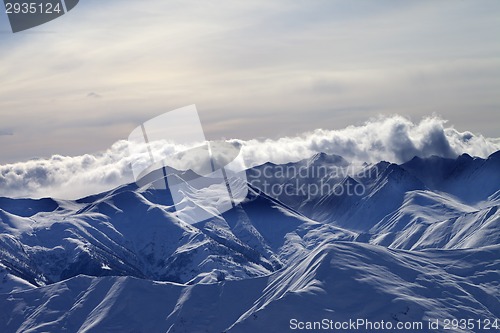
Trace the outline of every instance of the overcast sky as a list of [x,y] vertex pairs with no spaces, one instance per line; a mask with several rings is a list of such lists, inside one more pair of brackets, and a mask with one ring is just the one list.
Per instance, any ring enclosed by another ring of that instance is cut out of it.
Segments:
[[253,1],[181,1],[151,0],[147,1],[81,0],[80,4],[68,14],[54,21],[23,33],[11,34],[5,14],[0,12],[0,164],[57,154],[74,155],[106,149],[118,140],[123,139],[139,124],[159,114],[185,105],[196,104],[208,138],[280,138],[319,128],[337,129],[360,124],[378,115],[402,114],[416,121],[427,115],[438,114],[459,130],[468,130],[490,137],[499,137],[500,92],[500,1]]

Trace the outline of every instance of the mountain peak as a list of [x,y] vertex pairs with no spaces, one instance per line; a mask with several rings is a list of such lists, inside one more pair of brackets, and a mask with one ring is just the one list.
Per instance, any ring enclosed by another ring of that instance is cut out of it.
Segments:
[[322,152],[321,152],[314,154],[309,160],[309,164],[326,164],[340,166],[345,166],[349,165],[349,162],[342,157],[343,156],[333,154],[329,154]]
[[473,159],[469,154],[465,153],[464,153],[460,155],[457,160],[471,160]]
[[491,154],[488,158],[490,160],[500,160],[500,150],[498,151],[497,151]]

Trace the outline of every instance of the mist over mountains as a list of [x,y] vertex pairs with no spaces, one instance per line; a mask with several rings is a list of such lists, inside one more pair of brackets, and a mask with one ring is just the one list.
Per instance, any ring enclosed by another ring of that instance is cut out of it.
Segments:
[[[446,124],[445,120],[435,117],[424,118],[419,123],[400,116],[374,118],[359,126],[352,126],[338,130],[328,130],[320,129],[292,137],[260,140],[229,140],[236,145],[241,145],[242,155],[247,166],[254,166],[268,162],[283,163],[298,161],[320,152],[342,156],[351,162],[368,162],[375,163],[383,160],[396,163],[403,163],[416,156],[423,158],[434,156],[454,158],[464,153],[474,156],[485,158],[500,148],[500,138],[488,138],[467,131],[461,132]],[[78,156],[65,156],[55,155],[51,157],[4,165],[0,165],[0,195],[10,197],[28,197],[32,198],[53,197],[67,199],[75,199],[91,194],[108,190],[127,183],[134,182],[130,166],[131,162],[148,156],[129,156],[129,141],[118,141],[105,152]],[[151,142],[152,152],[158,161],[167,156],[172,156],[186,148],[167,142]]]
[[[328,319],[339,321],[360,318],[390,322],[394,327],[401,322],[427,322],[434,319],[459,318],[493,320],[500,317],[500,151],[483,158],[463,154],[457,157],[415,157],[404,163],[377,162],[360,164],[338,155],[319,153],[300,161],[280,164],[268,162],[247,170],[249,194],[235,209],[191,225],[180,219],[167,192],[130,184],[77,200],[0,198],[0,307],[5,310],[0,315],[0,332],[110,332],[269,332],[288,331],[291,319],[306,321]],[[204,204],[195,196],[187,195],[183,210]],[[446,330],[442,325],[435,332],[465,332],[459,329]]]

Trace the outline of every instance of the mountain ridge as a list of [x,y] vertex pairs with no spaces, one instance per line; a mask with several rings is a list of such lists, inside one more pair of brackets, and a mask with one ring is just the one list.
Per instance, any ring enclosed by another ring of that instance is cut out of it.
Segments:
[[[500,195],[500,165],[497,153],[484,160],[463,155],[456,159],[416,158],[400,165],[387,162],[353,165],[336,155],[319,154],[305,160],[284,164],[265,164],[247,170],[248,194],[244,201],[231,210],[196,223],[184,222],[166,190],[132,184],[76,200],[0,198],[0,306],[10,310],[0,314],[0,331],[100,332],[104,331],[147,332],[271,332],[287,330],[291,316],[301,320],[365,318],[395,323],[403,321],[425,322],[431,318],[470,317],[481,319],[500,317]],[[314,193],[300,190],[322,186],[330,191]],[[179,209],[203,204],[195,200]],[[21,311],[21,304],[30,304],[27,312]],[[272,186],[289,192],[268,191]],[[441,327],[437,332],[451,332]]]

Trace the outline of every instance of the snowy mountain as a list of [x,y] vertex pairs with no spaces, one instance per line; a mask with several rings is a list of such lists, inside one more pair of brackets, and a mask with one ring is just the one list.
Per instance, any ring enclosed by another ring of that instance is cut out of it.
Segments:
[[[263,165],[249,171],[249,181],[299,212],[314,220],[344,228],[360,234],[357,240],[394,248],[408,249],[443,248],[466,248],[493,245],[498,244],[500,239],[498,210],[500,191],[500,159],[497,152],[487,159],[473,158],[465,154],[454,160],[434,156],[427,159],[415,158],[406,163],[399,165],[382,162],[372,165],[329,164],[329,169],[311,167],[305,160],[284,167],[279,165]],[[297,181],[283,177],[274,178],[266,176],[284,174],[283,170],[306,176]],[[300,186],[311,189],[326,188],[315,195],[300,190]],[[284,188],[289,185],[288,191],[275,189]],[[311,160],[317,160],[317,156],[313,156]],[[363,190],[356,191],[357,187]]]
[[[463,155],[455,159],[417,157],[401,165],[387,163],[354,165],[337,155],[317,154],[306,160],[280,165],[269,163],[247,170],[248,194],[245,200],[233,209],[198,223],[183,220],[182,210],[203,209],[203,195],[194,196],[177,212],[168,191],[131,184],[75,201],[51,199],[39,200],[0,198],[0,309],[0,332],[289,332],[293,323],[320,321],[326,318],[338,322],[360,319],[383,321],[395,326],[381,332],[397,332],[396,323],[425,323],[437,319],[441,320],[439,328],[420,330],[428,332],[481,332],[480,327],[445,329],[443,319],[470,318],[479,322],[492,321],[500,317],[500,156],[498,152],[485,159]],[[181,181],[194,178],[197,174],[169,169]],[[369,328],[361,327],[356,332],[370,332]]]

